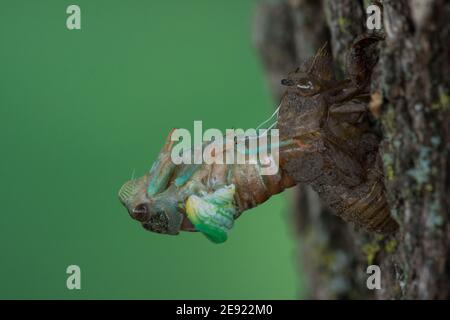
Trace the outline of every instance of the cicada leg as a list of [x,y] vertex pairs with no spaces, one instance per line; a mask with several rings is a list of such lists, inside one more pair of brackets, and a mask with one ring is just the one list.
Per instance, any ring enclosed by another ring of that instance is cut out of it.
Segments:
[[165,145],[163,146],[157,159],[154,163],[150,171],[149,176],[149,184],[147,190],[147,194],[150,196],[154,195],[164,190],[167,186],[167,184],[174,171],[176,166],[171,159],[171,153],[174,143],[171,139],[172,134],[175,129],[172,129],[166,139]]
[[346,62],[346,68],[348,76],[357,87],[365,87],[369,84],[371,75],[374,68],[378,61],[379,56],[377,44],[384,39],[380,34],[371,33],[369,34],[363,34],[357,37],[354,41],[347,53]]
[[365,88],[357,86],[349,80],[344,80],[339,86],[332,89],[328,94],[326,98],[328,105],[338,104],[343,102],[348,101],[364,93]]

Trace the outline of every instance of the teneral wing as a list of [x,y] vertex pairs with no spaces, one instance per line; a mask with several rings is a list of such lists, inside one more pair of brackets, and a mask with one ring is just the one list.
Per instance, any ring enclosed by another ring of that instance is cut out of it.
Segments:
[[193,195],[188,198],[186,202],[186,209],[187,217],[195,227],[195,229],[201,232],[214,243],[221,243],[227,240],[229,230],[233,227],[234,221],[235,208],[233,202],[235,191],[234,185],[230,185],[217,190],[213,193],[201,196]]

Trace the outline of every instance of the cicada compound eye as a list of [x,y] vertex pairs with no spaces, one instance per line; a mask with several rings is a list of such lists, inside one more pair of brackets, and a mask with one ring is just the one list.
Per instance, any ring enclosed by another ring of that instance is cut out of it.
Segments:
[[133,219],[143,222],[147,221],[149,218],[149,210],[147,204],[143,203],[145,204],[140,204],[135,207],[132,211],[131,216],[132,214]]

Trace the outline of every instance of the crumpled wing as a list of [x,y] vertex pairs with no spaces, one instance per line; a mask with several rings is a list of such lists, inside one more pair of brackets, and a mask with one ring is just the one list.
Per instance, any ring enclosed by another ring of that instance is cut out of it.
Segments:
[[215,243],[221,243],[227,240],[228,234],[234,224],[234,218],[236,211],[233,201],[234,201],[235,188],[234,184],[219,189],[213,193],[203,195],[199,196],[195,195],[191,195],[186,202],[186,212],[188,218],[198,231],[202,232],[208,239]]

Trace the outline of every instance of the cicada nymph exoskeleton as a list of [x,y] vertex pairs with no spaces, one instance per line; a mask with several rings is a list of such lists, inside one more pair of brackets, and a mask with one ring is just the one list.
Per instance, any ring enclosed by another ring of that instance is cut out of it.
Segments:
[[[397,224],[391,217],[385,194],[382,169],[378,149],[380,138],[369,121],[368,102],[369,93],[367,90],[372,70],[376,63],[376,55],[371,47],[381,39],[377,36],[364,36],[357,39],[348,53],[348,78],[337,82],[333,73],[331,59],[324,47],[314,57],[292,73],[281,83],[288,86],[279,111],[278,125],[281,140],[291,138],[298,142],[299,148],[292,148],[290,154],[284,160],[284,168],[296,181],[311,185],[325,203],[339,216],[348,221],[353,222],[367,230],[382,233],[390,233],[397,229]],[[365,51],[370,50],[371,54]]]

